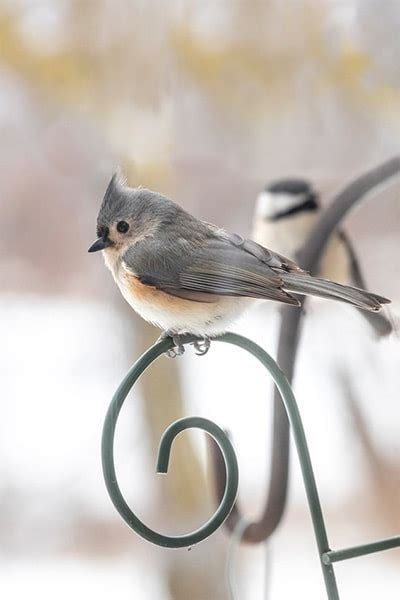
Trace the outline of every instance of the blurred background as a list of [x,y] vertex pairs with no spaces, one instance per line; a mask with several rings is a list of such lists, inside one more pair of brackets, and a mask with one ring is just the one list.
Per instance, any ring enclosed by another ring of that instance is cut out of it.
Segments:
[[[99,255],[86,254],[94,239],[97,211],[107,184],[117,165],[121,165],[130,185],[144,185],[169,195],[197,216],[250,236],[255,197],[268,181],[284,176],[307,177],[320,191],[324,205],[351,178],[400,151],[400,7],[396,0],[304,0],[282,1],[109,0],[0,0],[0,155],[1,169],[0,304],[2,403],[0,433],[0,593],[9,600],[25,597],[45,599],[79,597],[160,600],[226,600],[224,569],[229,538],[223,529],[190,551],[155,548],[131,532],[112,507],[102,479],[100,456],[101,427],[111,396],[132,362],[160,335],[158,331],[140,321],[122,299]],[[310,302],[296,370],[295,390],[303,415],[333,549],[395,535],[399,530],[400,449],[398,388],[400,360],[398,335],[375,341],[356,311],[328,302]],[[156,451],[162,430],[179,415],[203,415],[231,430],[239,461],[241,505],[250,519],[263,506],[270,435],[271,381],[250,356],[235,348],[215,343],[203,359],[189,351],[176,362],[162,357],[139,382],[123,409],[117,432],[116,459],[121,486],[132,507],[147,524],[167,533],[182,533],[200,525],[214,510],[203,435],[187,433],[175,442],[169,475],[162,478],[155,474]],[[297,459],[293,451],[288,509],[281,525],[268,544],[268,562],[263,547],[243,547],[236,564],[240,598],[248,600],[302,597],[315,600],[325,594]],[[400,177],[378,191],[345,221],[371,289],[394,300],[393,315],[399,314],[399,283]],[[400,552],[392,551],[338,564],[336,571],[342,599],[387,598],[399,598]],[[234,327],[276,355],[277,307],[264,302]]]

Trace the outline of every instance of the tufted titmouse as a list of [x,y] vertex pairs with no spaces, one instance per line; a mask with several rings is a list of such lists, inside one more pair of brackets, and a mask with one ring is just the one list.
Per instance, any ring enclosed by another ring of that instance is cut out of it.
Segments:
[[[294,259],[297,250],[301,248],[307,239],[321,212],[318,194],[309,182],[303,179],[286,178],[269,183],[257,196],[254,213],[252,239],[264,246],[271,246],[279,253]],[[319,270],[319,274],[326,279],[338,281],[342,283],[350,283],[359,287],[364,287],[364,280],[356,253],[349,237],[341,228],[332,237],[323,256]],[[381,316],[366,314],[367,319],[378,336],[387,335],[393,330],[390,321]]]
[[194,345],[200,353],[205,353],[209,346],[209,338],[225,332],[246,308],[250,298],[273,300],[296,306],[300,305],[298,298],[291,294],[312,295],[339,300],[369,311],[379,311],[382,304],[389,303],[387,299],[372,293],[311,276],[292,261],[251,241],[195,218],[165,196],[142,188],[133,189],[125,186],[117,172],[111,179],[101,205],[97,221],[98,240],[89,248],[89,252],[104,251],[105,261],[126,300],[143,318],[162,329],[165,336],[172,337],[177,349],[175,354],[182,354],[183,347],[178,336],[185,333],[193,334],[201,340]]

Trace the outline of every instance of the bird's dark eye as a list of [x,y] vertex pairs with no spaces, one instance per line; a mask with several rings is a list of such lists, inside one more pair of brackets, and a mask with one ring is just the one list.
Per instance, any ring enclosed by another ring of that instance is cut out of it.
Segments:
[[130,226],[129,225],[126,221],[121,221],[117,223],[117,231],[121,233],[126,233],[129,229]]

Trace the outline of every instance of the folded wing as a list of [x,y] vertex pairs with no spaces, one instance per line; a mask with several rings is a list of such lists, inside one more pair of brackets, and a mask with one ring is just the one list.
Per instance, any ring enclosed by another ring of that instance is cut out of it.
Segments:
[[172,295],[202,302],[213,302],[222,296],[250,297],[273,300],[293,305],[300,305],[299,300],[293,294],[318,296],[332,299],[351,304],[366,310],[379,311],[382,305],[390,301],[381,296],[356,288],[313,277],[298,267],[293,261],[269,250],[250,240],[246,240],[235,234],[230,234],[212,225],[207,224],[202,236],[190,240],[178,237],[170,239],[171,235],[145,239],[128,250],[123,259],[126,267],[143,283],[154,287]]

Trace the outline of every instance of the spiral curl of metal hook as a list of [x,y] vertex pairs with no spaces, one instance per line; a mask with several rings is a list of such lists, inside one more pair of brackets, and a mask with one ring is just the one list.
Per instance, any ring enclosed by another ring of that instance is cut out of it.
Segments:
[[[200,417],[186,417],[172,423],[165,431],[160,442],[156,469],[158,473],[167,473],[172,443],[177,435],[189,428],[202,429],[210,435],[218,445],[224,458],[226,473],[226,483],[222,499],[217,509],[210,519],[200,528],[190,533],[178,536],[170,536],[159,533],[146,526],[135,514],[128,505],[123,496],[118,484],[116,476],[113,451],[115,431],[118,417],[123,404],[129,392],[139,377],[151,364],[156,359],[174,346],[173,342],[169,337],[153,346],[138,359],[126,376],[115,393],[107,413],[103,429],[102,444],[102,461],[104,478],[109,495],[115,507],[121,516],[130,527],[143,538],[159,546],[174,548],[191,546],[207,538],[221,526],[231,511],[236,499],[238,488],[238,467],[236,455],[230,441],[222,429],[210,420]],[[196,338],[187,335],[182,343],[186,344],[193,342]]]
[[[123,497],[116,478],[113,452],[115,429],[119,413],[127,395],[142,373],[159,357],[175,346],[171,337],[158,342],[147,350],[135,363],[118,388],[109,407],[104,424],[102,440],[102,459],[104,479],[111,499],[116,509],[128,525],[137,533],[147,540],[161,546],[174,548],[191,546],[207,538],[221,526],[230,514],[235,504],[238,486],[238,469],[236,456],[227,434],[214,423],[206,419],[198,417],[186,417],[171,424],[164,433],[160,442],[157,471],[163,473],[167,472],[170,451],[174,437],[186,429],[196,427],[204,430],[215,440],[223,458],[226,474],[219,488],[220,502],[215,513],[201,528],[191,533],[180,536],[166,536],[147,527],[132,511]],[[267,369],[274,380],[284,402],[296,405],[292,391],[284,375],[275,362],[263,349],[247,338],[233,333],[227,333],[214,338],[213,342],[225,342],[242,348],[257,358]],[[185,345],[196,341],[196,337],[191,335],[181,336],[181,342]]]

